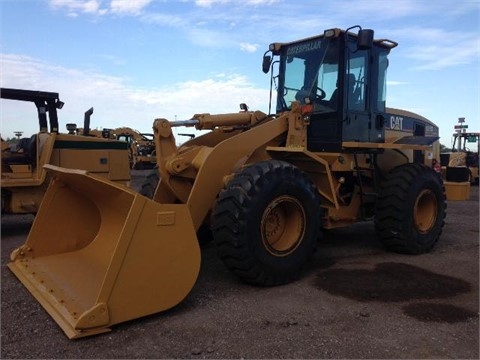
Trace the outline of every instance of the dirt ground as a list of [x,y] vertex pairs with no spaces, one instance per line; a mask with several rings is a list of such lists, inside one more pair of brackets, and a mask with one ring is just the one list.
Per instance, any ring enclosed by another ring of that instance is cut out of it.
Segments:
[[[213,244],[208,243],[202,247],[202,267],[195,288],[180,305],[168,311],[114,326],[111,332],[91,337],[70,340],[10,271],[6,266],[10,251],[24,243],[34,216],[1,216],[1,358],[62,358],[66,359],[133,358],[403,358],[446,358],[479,359],[479,204],[478,187],[472,187],[470,201],[448,201],[446,224],[438,246],[429,254],[414,256],[400,255],[384,251],[376,240],[372,222],[327,232],[321,242],[313,262],[301,280],[287,285],[271,288],[254,287],[239,282],[218,259]],[[134,175],[134,188],[142,179],[146,172],[136,171]]]

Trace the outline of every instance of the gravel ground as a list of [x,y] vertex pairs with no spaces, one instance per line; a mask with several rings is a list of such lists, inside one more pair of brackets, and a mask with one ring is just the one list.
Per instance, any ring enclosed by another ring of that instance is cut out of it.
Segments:
[[[10,271],[6,266],[10,252],[24,242],[32,222],[33,216],[1,216],[1,358],[63,358],[67,359],[134,358],[444,358],[479,359],[479,216],[478,187],[472,187],[470,201],[448,201],[446,225],[438,246],[429,254],[414,256],[399,255],[384,251],[376,240],[372,222],[327,232],[308,271],[301,280],[284,286],[269,288],[254,287],[239,282],[217,258],[213,244],[207,242],[202,249],[202,265],[199,278],[193,290],[181,304],[168,311],[114,326],[111,332],[92,337],[70,340]],[[140,182],[146,172],[135,171],[133,186]]]

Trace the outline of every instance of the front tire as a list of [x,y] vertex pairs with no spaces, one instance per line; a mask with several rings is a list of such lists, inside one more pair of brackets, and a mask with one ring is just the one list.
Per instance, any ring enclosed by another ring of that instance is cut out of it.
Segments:
[[150,172],[145,178],[144,181],[141,186],[139,193],[144,196],[145,196],[150,199],[153,199],[158,184],[160,180],[160,178],[157,167],[155,169]]
[[441,178],[435,171],[424,165],[411,163],[400,166],[392,170],[386,177],[382,183],[376,206],[375,226],[378,237],[384,246],[389,250],[401,253],[418,254],[429,252],[437,242],[442,231],[446,214],[445,190]]
[[294,166],[286,162],[275,160],[269,160],[248,166],[235,175],[220,194],[213,213],[213,236],[220,257],[230,270],[247,283],[266,286],[285,284],[298,278],[314,253],[320,233],[320,226],[322,214],[318,192],[313,184],[304,173]]
[[[150,199],[153,199],[155,194],[156,189],[160,180],[160,176],[157,168],[155,167],[145,178],[141,186],[139,193],[144,196]],[[212,234],[210,229],[207,224],[202,224],[197,231],[197,239],[201,247],[212,241]]]

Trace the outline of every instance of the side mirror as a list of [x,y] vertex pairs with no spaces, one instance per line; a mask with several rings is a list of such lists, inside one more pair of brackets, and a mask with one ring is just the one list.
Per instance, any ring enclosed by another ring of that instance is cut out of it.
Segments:
[[269,55],[264,55],[263,59],[262,68],[263,71],[266,75],[269,72],[272,60],[272,57]]
[[361,29],[358,33],[357,42],[357,46],[358,50],[364,50],[371,49],[373,46],[374,35],[374,31],[370,29]]

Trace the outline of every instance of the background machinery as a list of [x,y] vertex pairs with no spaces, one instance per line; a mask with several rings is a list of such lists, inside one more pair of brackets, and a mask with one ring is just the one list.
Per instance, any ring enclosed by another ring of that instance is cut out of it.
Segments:
[[[157,118],[153,125],[158,168],[147,179],[140,194],[123,186],[78,171],[48,166],[53,179],[25,244],[12,253],[9,267],[56,321],[70,339],[106,332],[114,324],[169,309],[184,300],[197,280],[201,256],[196,233],[204,226],[210,230],[219,255],[227,267],[244,282],[264,286],[284,284],[300,277],[315,250],[323,229],[340,227],[372,219],[380,241],[387,250],[418,255],[430,251],[440,237],[446,216],[445,193],[441,177],[430,166],[438,146],[438,128],[431,122],[413,113],[385,107],[387,55],[398,44],[387,39],[374,40],[373,32],[356,26],[346,30],[330,29],[320,35],[289,43],[272,43],[264,56],[263,71],[271,73],[276,92],[276,111],[272,114],[249,110],[245,105],[238,114],[196,114],[189,120],[173,121]],[[193,126],[200,130],[212,130],[177,147],[172,127]],[[54,235],[43,220],[56,217],[58,223]],[[82,233],[72,234],[67,230],[77,223],[83,223]]]
[[[479,163],[480,141],[480,133],[476,132],[459,132],[453,134],[452,151],[440,154],[440,161],[442,169],[442,172],[446,181],[468,181],[475,185],[479,185]],[[477,148],[470,148],[474,146]]]
[[[57,109],[61,109],[63,105],[59,98],[58,93],[29,90],[2,88],[0,92],[1,99],[5,99],[32,102],[36,106],[39,124],[39,132],[28,138],[19,139],[16,149],[3,148],[2,140],[1,187],[2,213],[36,213],[38,209],[48,185],[50,178],[44,167],[45,163],[73,169],[84,169],[94,175],[125,184],[129,183],[130,177],[127,145],[123,142],[59,133]],[[88,130],[91,112],[85,119]]]
[[121,128],[112,129],[113,137],[119,140],[127,142],[129,144],[131,164],[131,168],[138,170],[151,169],[156,166],[156,149],[153,134],[143,133],[128,127]]
[[[89,135],[104,138],[116,139],[128,143],[129,152],[130,168],[138,170],[151,169],[156,166],[156,154],[155,143],[153,138],[153,134],[143,133],[128,127],[121,127],[113,129],[105,128],[101,130],[91,130]],[[82,129],[78,129],[80,132]]]

